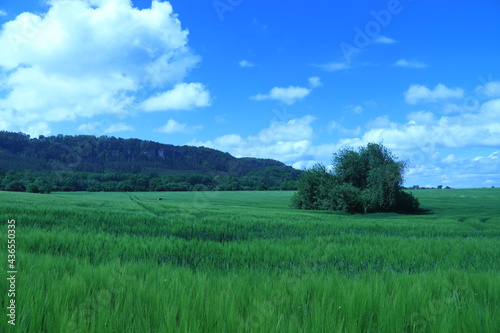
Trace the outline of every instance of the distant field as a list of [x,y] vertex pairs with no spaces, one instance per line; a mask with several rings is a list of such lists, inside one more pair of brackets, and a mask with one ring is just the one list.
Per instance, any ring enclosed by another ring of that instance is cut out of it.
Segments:
[[[23,193],[0,192],[0,220],[2,224],[1,271],[7,272],[7,220],[16,219],[16,329],[21,332],[498,332],[500,325],[500,189],[471,189],[467,190],[422,190],[412,191],[429,214],[421,215],[378,214],[354,215],[322,211],[305,211],[290,209],[289,203],[292,192],[59,193],[47,195]],[[7,322],[8,282],[4,279],[0,286],[2,314],[1,332],[13,329]]]

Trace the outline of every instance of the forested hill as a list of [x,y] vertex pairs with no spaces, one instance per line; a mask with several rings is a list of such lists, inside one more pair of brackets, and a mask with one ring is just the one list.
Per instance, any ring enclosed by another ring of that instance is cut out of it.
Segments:
[[278,161],[268,159],[246,158],[236,158],[227,153],[205,147],[177,146],[136,139],[126,139],[104,136],[98,137],[86,135],[72,136],[59,135],[46,137],[32,138],[26,134],[0,131],[0,190],[50,191],[57,190],[101,190],[108,191],[131,190],[212,190],[294,189],[296,181],[301,172]]

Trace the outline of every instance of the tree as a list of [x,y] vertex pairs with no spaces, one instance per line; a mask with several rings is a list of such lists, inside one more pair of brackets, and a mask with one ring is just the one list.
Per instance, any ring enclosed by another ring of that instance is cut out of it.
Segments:
[[335,185],[335,180],[323,164],[316,164],[310,169],[305,171],[300,178],[297,185],[298,191],[292,198],[292,206],[299,209],[318,210],[334,209],[330,196],[330,191]]
[[298,190],[292,199],[292,207],[305,209],[325,209],[356,213],[388,212],[409,213],[418,211],[419,207],[418,200],[402,189],[403,175],[407,163],[397,160],[388,149],[381,144],[370,143],[365,147],[360,147],[357,152],[350,148],[343,149],[333,155],[333,164],[331,173],[323,165],[317,165],[303,174],[298,184]]
[[18,181],[13,181],[5,186],[5,190],[8,191],[20,192],[24,192],[26,191],[26,187],[25,186],[22,182]]
[[104,136],[98,137],[87,135],[72,136],[62,135],[33,138],[26,134],[0,131],[0,190],[9,190],[38,192],[63,191],[153,191],[163,191],[169,188],[176,190],[191,190],[197,184],[204,185],[209,191],[216,187],[220,190],[256,190],[295,189],[295,183],[301,172],[278,161],[268,159],[246,158],[236,158],[227,153],[204,147],[177,146],[135,139],[124,139]]
[[28,186],[26,188],[26,192],[33,193],[39,193],[41,192],[40,189],[37,184],[31,183],[32,184],[28,184]]

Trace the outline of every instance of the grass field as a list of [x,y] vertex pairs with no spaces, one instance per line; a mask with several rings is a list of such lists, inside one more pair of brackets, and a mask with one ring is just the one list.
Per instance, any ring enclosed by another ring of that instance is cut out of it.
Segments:
[[[500,332],[500,189],[472,189],[467,190],[430,190],[413,192],[431,213],[423,215],[374,214],[370,215],[348,215],[331,212],[294,210],[288,207],[292,192],[193,192],[171,193],[55,193],[48,195],[0,192],[0,220],[2,224],[1,271],[7,276],[7,220],[16,220],[16,329],[25,332]],[[0,286],[2,313],[0,331],[7,332],[14,329],[7,322],[8,282],[4,277]]]

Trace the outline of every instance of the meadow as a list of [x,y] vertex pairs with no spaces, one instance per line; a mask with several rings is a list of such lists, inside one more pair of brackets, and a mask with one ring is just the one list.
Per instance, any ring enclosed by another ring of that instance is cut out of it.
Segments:
[[3,273],[7,272],[7,220],[16,219],[16,328],[7,323],[8,282],[4,277],[0,285],[2,313],[0,331],[51,332],[497,332],[500,327],[500,189],[413,190],[428,213],[420,215],[379,214],[351,215],[336,212],[293,210],[289,205],[292,192],[198,192],[90,193],[85,192],[41,194],[0,192],[1,249],[0,266]]

